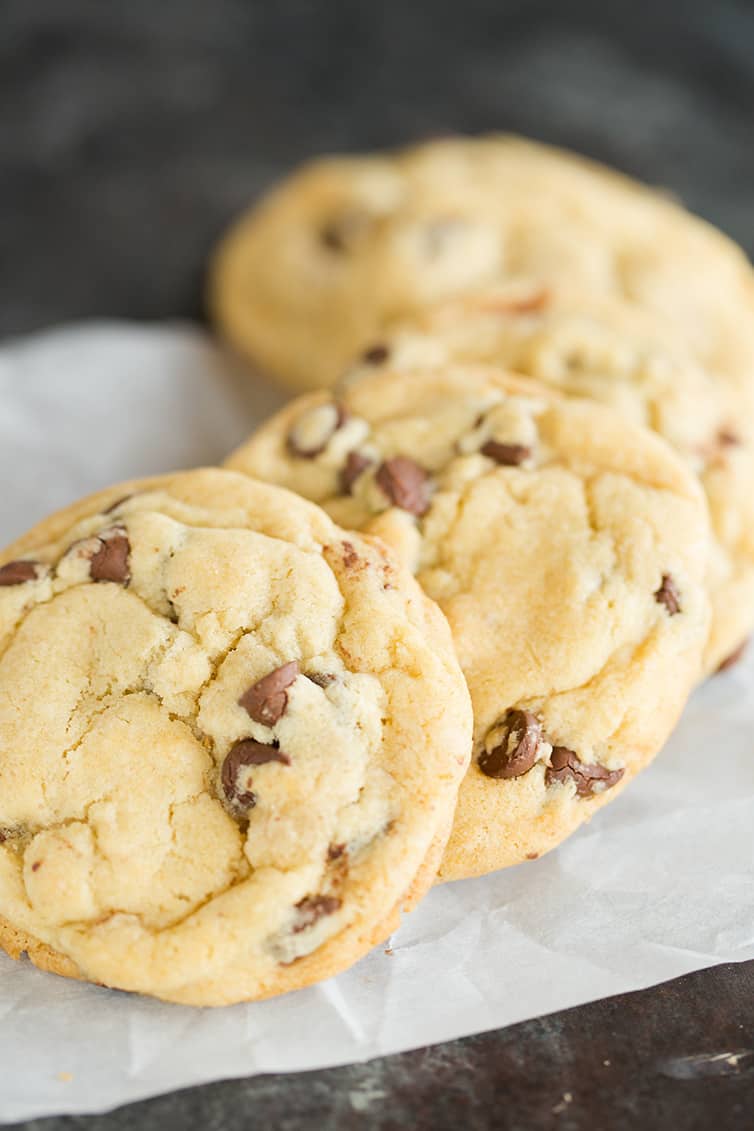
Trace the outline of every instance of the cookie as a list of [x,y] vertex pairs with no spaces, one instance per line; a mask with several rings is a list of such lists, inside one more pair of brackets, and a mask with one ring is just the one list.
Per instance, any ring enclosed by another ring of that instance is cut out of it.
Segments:
[[577,156],[511,136],[439,140],[397,153],[323,159],[302,167],[231,228],[216,252],[210,276],[209,303],[219,328],[241,351],[292,386],[301,390],[332,385],[357,352],[372,345],[386,319],[412,315],[430,304],[522,273],[583,290],[627,298],[644,308],[661,313],[680,328],[695,355],[712,368],[733,374],[750,387],[754,370],[754,280],[747,258],[730,240],[661,194]]
[[709,673],[728,661],[754,627],[754,441],[751,402],[734,380],[710,371],[691,355],[684,338],[666,319],[621,300],[522,279],[476,291],[431,307],[413,320],[387,327],[346,376],[346,382],[388,367],[406,371],[461,362],[494,364],[537,379],[570,396],[590,397],[610,405],[626,420],[650,427],[670,443],[700,478],[710,506],[712,537],[709,583],[713,614],[704,667]]
[[278,489],[223,470],[202,470],[127,484],[100,493],[44,521],[0,557],[0,944],[15,957],[24,951],[42,968],[173,1001],[205,1006],[254,999],[301,987],[347,967],[396,926],[401,907],[414,904],[431,883],[449,830],[471,743],[471,707],[444,617],[381,543],[339,530],[318,507]]
[[475,727],[473,761],[461,788],[454,829],[440,871],[445,879],[479,874],[542,854],[560,842],[618,792],[662,748],[699,673],[709,622],[706,580],[709,535],[705,500],[697,479],[662,439],[593,401],[561,398],[536,383],[469,366],[422,373],[384,372],[347,386],[337,402],[328,393],[310,394],[291,403],[230,458],[229,466],[289,487],[321,503],[339,523],[380,534],[410,563],[425,591],[438,602],[448,618],[474,705]]

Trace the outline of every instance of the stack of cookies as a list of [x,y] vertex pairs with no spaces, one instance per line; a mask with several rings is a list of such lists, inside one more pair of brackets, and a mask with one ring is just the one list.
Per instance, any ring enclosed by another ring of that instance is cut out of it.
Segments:
[[301,393],[228,458],[226,466],[118,485],[49,518],[0,556],[0,946],[49,970],[179,1002],[213,1004],[256,999],[312,983],[347,967],[388,934],[437,879],[460,879],[533,859],[553,848],[622,790],[662,748],[696,682],[737,657],[754,622],[754,275],[744,255],[724,237],[662,196],[579,159],[514,138],[439,141],[396,155],[320,160],[292,177],[229,231],[213,262],[210,299],[219,330],[250,360]]

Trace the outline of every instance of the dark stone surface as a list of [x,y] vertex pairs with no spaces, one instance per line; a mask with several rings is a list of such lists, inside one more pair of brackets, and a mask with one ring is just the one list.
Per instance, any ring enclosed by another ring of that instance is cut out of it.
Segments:
[[675,1131],[751,1131],[754,1093],[754,963],[697,973],[648,991],[620,996],[487,1034],[368,1063],[312,1073],[218,1083],[146,1101],[103,1116],[40,1120],[18,1125],[28,1131],[159,1131],[197,1127],[209,1131],[240,1131],[247,1128],[271,1128],[275,1131],[344,1131],[362,1126],[387,1131],[499,1128],[508,1131],[627,1131],[671,1128]]
[[[213,240],[236,209],[295,162],[319,151],[367,148],[455,130],[512,129],[580,149],[672,191],[754,250],[754,7],[743,2],[561,3],[538,0],[359,0],[242,2],[238,0],[134,0],[121,4],[45,0],[2,0],[0,15],[0,336],[90,315],[160,318],[200,314],[203,262]],[[486,1035],[365,1065],[311,1074],[222,1083],[150,1101],[101,1118],[37,1121],[26,1128],[219,1128],[482,1127],[614,1131],[639,1127],[726,1131],[754,1126],[754,964],[701,973],[644,993],[610,1000]]]
[[359,0],[243,2],[239,0],[131,0],[126,4],[93,3],[89,0],[2,0],[0,15],[0,336],[89,313],[154,318],[198,310],[203,257],[229,217],[255,193],[303,157],[323,151],[379,146],[453,130],[513,129],[580,149],[672,190],[754,250],[752,111],[754,107],[754,7],[714,0],[660,0],[651,10],[630,0],[593,4],[535,0]]

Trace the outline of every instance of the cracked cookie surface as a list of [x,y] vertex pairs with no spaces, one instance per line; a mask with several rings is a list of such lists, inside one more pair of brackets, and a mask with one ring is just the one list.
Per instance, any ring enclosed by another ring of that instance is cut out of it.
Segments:
[[670,443],[699,477],[709,503],[712,532],[709,585],[714,610],[704,669],[714,671],[734,654],[754,626],[754,419],[750,398],[727,375],[712,373],[691,355],[684,337],[665,319],[621,300],[522,279],[479,290],[431,307],[413,319],[387,327],[363,359],[356,362],[345,382],[388,368],[407,372],[455,363],[493,364],[539,380],[569,396],[589,397],[611,406],[627,420],[650,427]]
[[233,226],[217,250],[210,281],[209,302],[220,329],[247,355],[300,391],[332,385],[358,352],[373,345],[385,320],[420,313],[427,305],[512,276],[530,275],[551,283],[626,299],[665,316],[682,330],[694,355],[714,369],[729,373],[751,388],[754,371],[754,276],[745,255],[726,237],[661,194],[580,157],[518,138],[496,136],[439,140],[397,152],[317,160],[297,171]]
[[180,1002],[216,1005],[284,992],[338,972],[391,931],[402,903],[413,904],[428,887],[446,836],[471,743],[471,710],[446,623],[411,577],[378,542],[339,530],[321,510],[285,492],[226,471],[204,470],[114,487],[47,519],[0,557],[0,941],[15,957],[22,950],[47,969]]
[[[532,857],[552,848],[614,795],[657,753],[669,734],[698,675],[710,617],[705,585],[709,537],[704,496],[694,475],[662,440],[593,401],[564,399],[532,381],[481,368],[455,367],[428,373],[385,372],[345,386],[336,405],[326,392],[297,399],[269,422],[229,459],[229,466],[292,488],[320,502],[339,523],[377,533],[396,547],[447,616],[474,704],[475,736],[473,760],[461,788],[453,832],[440,870],[443,879],[478,874]],[[315,427],[320,429],[317,455],[297,454],[290,435]]]

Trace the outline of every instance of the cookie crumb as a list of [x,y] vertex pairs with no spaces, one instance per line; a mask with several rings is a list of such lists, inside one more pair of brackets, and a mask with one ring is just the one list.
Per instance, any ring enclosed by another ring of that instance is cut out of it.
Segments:
[[568,1105],[572,1102],[573,1097],[571,1092],[565,1092],[563,1094],[561,1102],[555,1105],[552,1109],[553,1114],[560,1114],[567,1109]]

